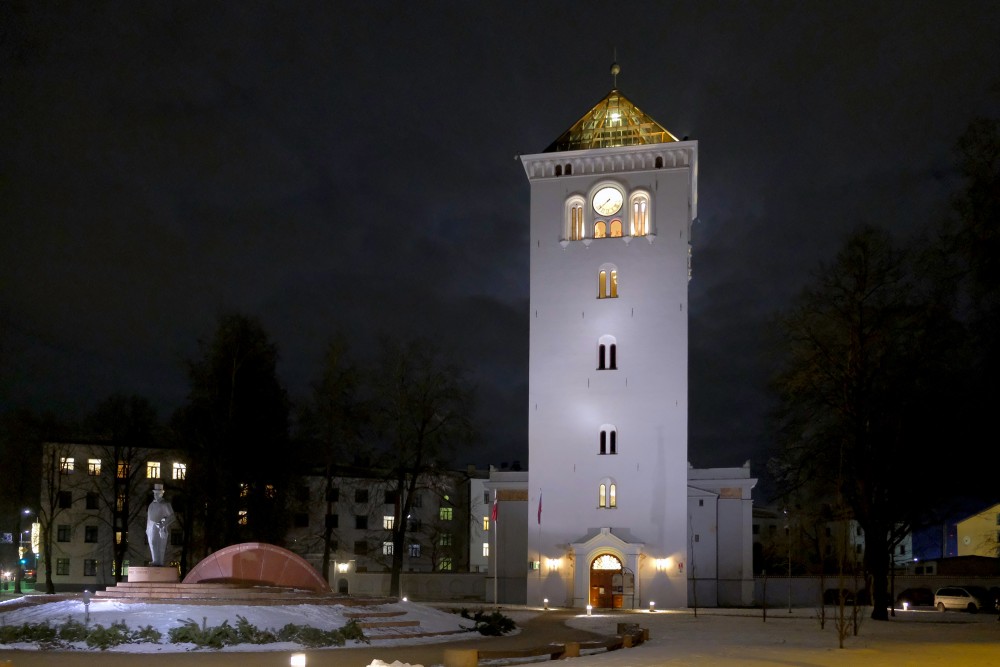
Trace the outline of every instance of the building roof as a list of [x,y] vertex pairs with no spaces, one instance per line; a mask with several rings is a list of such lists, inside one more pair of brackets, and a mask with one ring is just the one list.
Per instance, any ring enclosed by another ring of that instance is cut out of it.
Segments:
[[677,138],[625,97],[617,88],[613,88],[610,93],[601,100],[589,111],[549,146],[544,152],[554,152],[675,142]]

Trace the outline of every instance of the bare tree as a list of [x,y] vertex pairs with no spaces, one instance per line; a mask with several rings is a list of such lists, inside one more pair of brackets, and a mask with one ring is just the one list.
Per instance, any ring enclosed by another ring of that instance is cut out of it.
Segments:
[[67,483],[69,476],[76,474],[72,446],[64,443],[45,443],[43,447],[41,473],[42,494],[38,514],[40,529],[40,546],[42,551],[45,574],[45,591],[49,594],[55,593],[55,587],[52,580],[54,543],[53,534],[59,518],[76,501]]
[[887,553],[897,534],[907,532],[926,510],[931,498],[915,498],[908,488],[910,479],[926,469],[927,462],[908,455],[915,445],[933,439],[946,425],[938,416],[937,401],[947,386],[946,377],[948,314],[920,290],[905,252],[898,250],[884,232],[864,226],[849,237],[832,265],[822,268],[815,285],[806,290],[781,322],[784,364],[774,383],[780,398],[779,429],[783,450],[776,470],[779,483],[789,492],[810,484],[818,487],[815,496],[840,497],[863,528],[866,539],[865,566],[873,578],[873,619],[887,619]]
[[319,378],[313,383],[311,395],[301,410],[298,421],[299,437],[303,442],[307,468],[317,466],[321,467],[324,483],[323,498],[326,508],[321,538],[322,548],[322,575],[329,581],[331,557],[336,536],[333,521],[336,506],[333,497],[334,481],[341,465],[354,459],[362,440],[360,436],[363,428],[364,410],[357,394],[361,380],[356,366],[348,360],[348,348],[345,336],[337,335],[327,345]]
[[[140,484],[145,478],[144,462],[150,458],[156,427],[156,413],[149,401],[139,396],[113,395],[97,406],[89,421],[90,426],[100,442],[96,449],[112,469],[103,474],[88,476],[92,483],[91,493],[96,493],[107,512],[100,515],[110,522],[113,556],[113,577],[119,583],[124,577],[124,563],[129,560],[130,541],[129,527],[141,517],[146,504],[143,497],[139,497]],[[111,485],[101,483],[108,473],[111,477]]]
[[389,595],[398,596],[406,542],[407,522],[415,495],[429,477],[434,475],[445,466],[448,455],[456,445],[468,445],[474,436],[472,424],[473,394],[465,382],[463,369],[450,362],[429,341],[413,341],[404,345],[384,343],[373,384],[372,422],[375,440],[384,446],[384,456],[381,468],[385,470],[388,486],[396,495],[395,518],[391,532],[393,547]]

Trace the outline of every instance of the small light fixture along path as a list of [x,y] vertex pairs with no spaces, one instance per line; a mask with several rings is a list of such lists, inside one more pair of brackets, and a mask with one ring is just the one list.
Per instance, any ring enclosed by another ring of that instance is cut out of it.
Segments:
[[296,653],[291,655],[290,662],[290,667],[306,667],[306,655],[303,653]]

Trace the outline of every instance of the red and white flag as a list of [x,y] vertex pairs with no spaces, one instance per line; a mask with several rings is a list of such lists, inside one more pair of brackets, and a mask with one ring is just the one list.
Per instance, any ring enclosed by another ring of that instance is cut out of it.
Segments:
[[497,493],[495,490],[494,495],[494,500],[491,511],[491,521],[495,523],[498,518],[498,510]]
[[542,515],[542,491],[540,490],[538,505],[537,514],[537,522],[540,526]]

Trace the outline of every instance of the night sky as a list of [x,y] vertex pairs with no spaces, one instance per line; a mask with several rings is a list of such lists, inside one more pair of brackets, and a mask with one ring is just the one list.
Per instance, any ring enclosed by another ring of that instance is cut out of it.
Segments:
[[700,140],[700,216],[694,227],[694,278],[690,285],[690,460],[696,465],[764,465],[768,443],[766,322],[800,290],[848,231],[861,223],[881,224],[904,236],[948,214],[948,198],[959,187],[952,148],[974,116],[1000,116],[1000,2],[510,2],[247,3],[155,2],[1,3],[0,18],[0,411],[22,406],[80,416],[114,391],[150,397],[165,421],[187,395],[186,365],[226,311],[257,316],[281,351],[280,376],[294,399],[305,395],[329,336],[343,330],[360,358],[372,354],[381,335],[431,337],[468,367],[479,392],[481,444],[458,455],[456,465],[527,461],[528,184],[516,155],[540,152],[611,89],[610,65],[616,48],[621,92],[675,135]]

